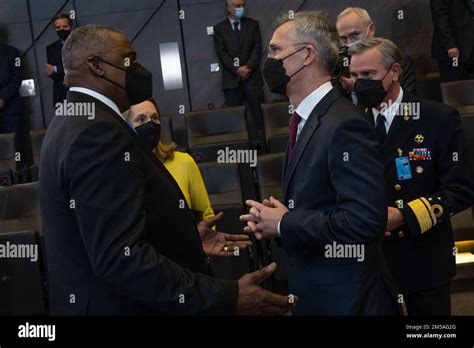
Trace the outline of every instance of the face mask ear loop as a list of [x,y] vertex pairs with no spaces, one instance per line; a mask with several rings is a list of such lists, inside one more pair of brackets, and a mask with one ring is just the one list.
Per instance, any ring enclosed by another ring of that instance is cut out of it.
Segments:
[[[101,57],[97,56],[93,57],[95,58],[99,61],[116,68],[118,69],[126,72],[126,70],[119,67],[102,59]],[[99,76],[104,79],[110,83],[124,90],[126,90],[126,88],[111,80],[104,76]]]
[[[391,69],[393,66],[387,71],[387,72],[383,78],[381,80],[383,86],[383,82],[386,77],[391,70]],[[390,90],[392,86],[394,81],[392,80],[391,84],[387,91]]]
[[290,79],[305,68],[306,67],[304,64],[302,68],[301,68],[293,74],[290,76],[289,77]]
[[284,58],[280,59],[284,61],[285,60],[290,57],[299,52],[306,47],[304,45],[303,47],[296,51],[290,54]]
[[[303,65],[302,67],[290,76],[289,77],[290,79],[305,68],[307,66]],[[303,47],[298,50],[294,52],[285,58],[281,60],[284,60],[297,53],[303,49],[307,47]]]

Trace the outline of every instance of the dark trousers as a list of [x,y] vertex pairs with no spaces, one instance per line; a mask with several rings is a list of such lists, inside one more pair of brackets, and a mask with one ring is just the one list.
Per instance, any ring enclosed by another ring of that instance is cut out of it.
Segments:
[[426,315],[451,315],[451,282],[437,288],[421,291],[411,294],[404,295],[404,298],[407,310],[409,316]]
[[474,49],[469,60],[462,63],[460,61],[458,66],[456,67],[453,66],[453,62],[449,60],[448,61],[440,60],[438,62],[441,82],[446,82],[453,81],[474,79]]
[[254,140],[258,138],[257,130],[262,131],[264,129],[261,109],[260,105],[263,101],[263,91],[262,86],[254,86],[247,81],[240,81],[239,86],[233,89],[224,89],[226,103],[228,107],[242,105],[246,101],[250,112],[247,112],[247,120],[250,138]]

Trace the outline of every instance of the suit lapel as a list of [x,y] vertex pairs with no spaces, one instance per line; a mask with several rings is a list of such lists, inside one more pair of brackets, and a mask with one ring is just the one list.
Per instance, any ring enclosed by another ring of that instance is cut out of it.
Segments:
[[[245,18],[243,18],[241,19],[240,32],[240,39],[239,48],[241,48],[244,41],[250,33],[249,31],[250,29],[248,24]],[[234,35],[235,37],[235,34]]]
[[337,89],[333,88],[328,94],[326,94],[313,110],[307,120],[300,134],[293,150],[292,156],[288,160],[288,148],[286,152],[284,167],[284,196],[286,197],[290,181],[299,162],[301,157],[311,138],[320,124],[319,119],[326,114],[327,110],[332,104],[337,99],[341,96]]

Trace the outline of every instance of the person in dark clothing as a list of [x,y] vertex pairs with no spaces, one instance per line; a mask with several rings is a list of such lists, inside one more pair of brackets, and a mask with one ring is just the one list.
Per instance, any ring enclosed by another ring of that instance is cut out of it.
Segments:
[[[256,285],[275,271],[277,265],[273,264],[233,281],[213,278],[208,258],[214,254],[213,248],[205,250],[201,241],[214,233],[209,223],[196,225],[194,218],[178,185],[167,170],[125,118],[124,113],[130,106],[148,100],[152,95],[152,74],[136,61],[136,54],[130,42],[121,32],[108,26],[88,25],[75,30],[65,43],[64,52],[65,80],[70,89],[67,96],[69,117],[56,117],[51,121],[42,146],[40,169],[39,194],[48,265],[51,314],[59,315],[218,314],[286,314],[293,306],[287,296],[278,296]],[[228,251],[240,246],[230,243],[222,251]],[[62,116],[58,108],[56,116]]]
[[380,38],[369,38],[351,47],[351,73],[357,78],[355,88],[360,104],[365,107],[367,118],[377,133],[383,158],[387,197],[386,202],[388,218],[385,238],[382,244],[387,263],[405,303],[409,315],[451,315],[450,291],[452,279],[456,273],[453,231],[450,220],[451,216],[472,206],[474,202],[474,183],[467,157],[461,121],[458,111],[450,106],[416,97],[404,91],[400,84],[402,54],[392,41]]
[[0,44],[0,133],[15,133],[17,151],[21,151],[21,141],[20,122],[22,107],[19,93],[19,89],[22,79],[22,69],[21,58],[18,49],[6,45]]
[[61,103],[66,99],[67,89],[64,84],[64,69],[62,61],[62,48],[65,41],[73,29],[73,24],[71,18],[66,14],[58,14],[53,21],[54,27],[59,39],[46,47],[47,57],[46,72],[49,77],[53,79],[53,107],[57,103]]
[[214,43],[216,52],[219,60],[224,69],[222,73],[222,87],[225,97],[227,107],[242,105],[245,100],[248,104],[253,117],[248,117],[249,129],[251,138],[262,137],[263,129],[264,128],[260,104],[263,100],[263,81],[261,76],[260,65],[262,50],[262,42],[259,24],[256,20],[244,16],[245,0],[227,0],[227,4],[228,18],[218,24],[214,28]]
[[430,3],[434,29],[432,44],[432,57],[438,61],[441,82],[470,79],[474,79],[474,0],[431,0]]

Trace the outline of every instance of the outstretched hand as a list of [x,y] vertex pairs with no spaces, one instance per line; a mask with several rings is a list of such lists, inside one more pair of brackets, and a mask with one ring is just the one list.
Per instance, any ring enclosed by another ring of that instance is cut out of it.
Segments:
[[230,234],[216,231],[211,228],[216,225],[217,222],[221,220],[225,213],[221,212],[209,219],[202,221],[197,225],[203,248],[208,257],[228,257],[238,255],[237,251],[252,245],[249,236],[245,234]]

